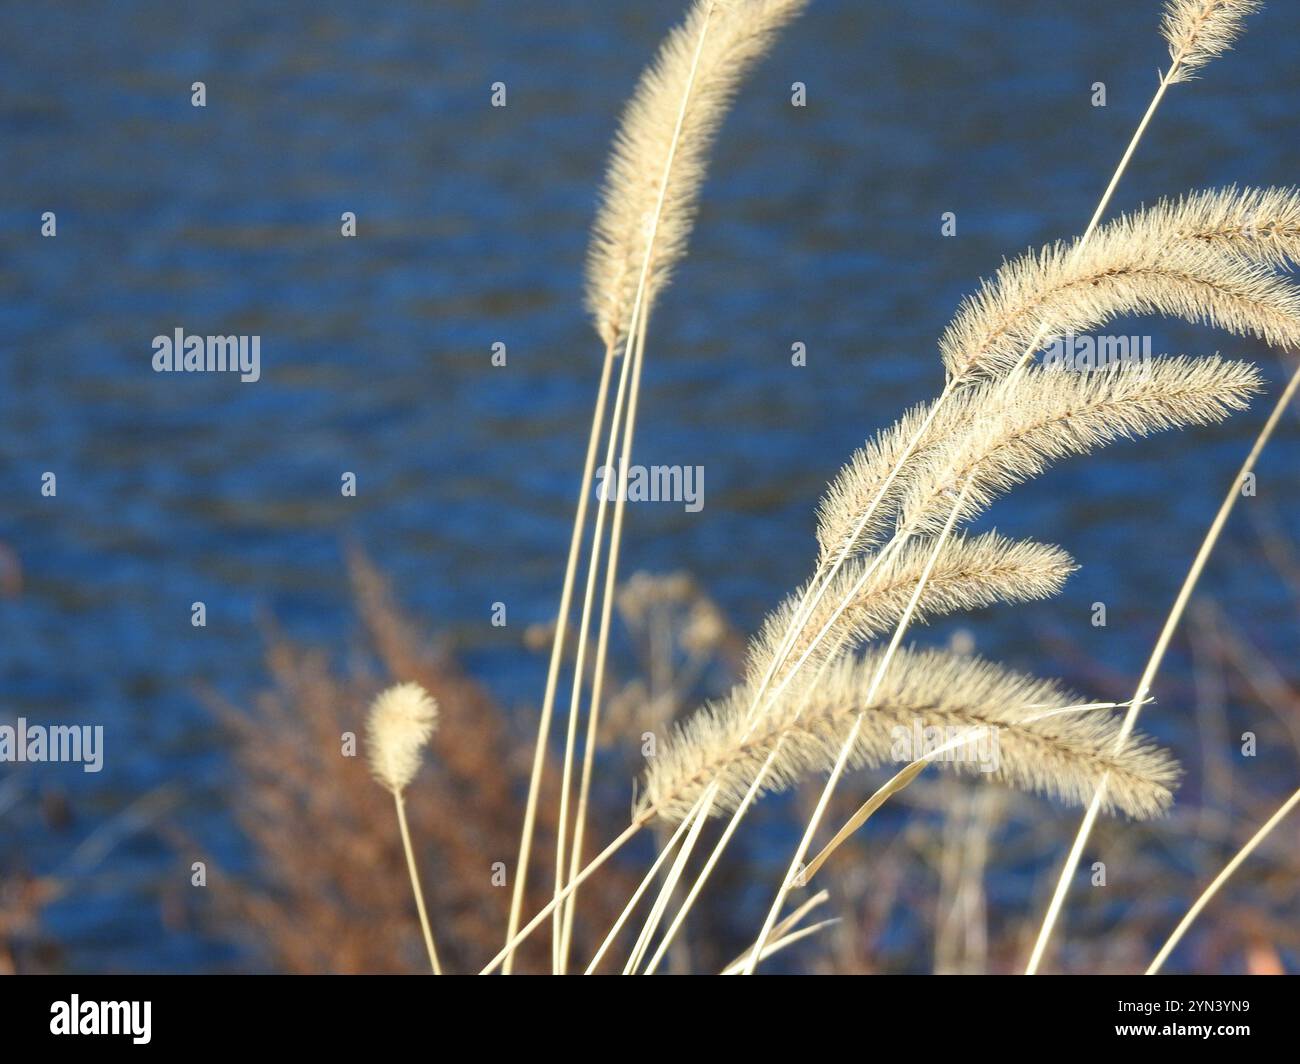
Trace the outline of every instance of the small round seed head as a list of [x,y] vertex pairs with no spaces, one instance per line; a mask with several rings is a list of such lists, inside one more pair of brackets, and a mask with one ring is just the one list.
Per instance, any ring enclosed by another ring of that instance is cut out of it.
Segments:
[[423,748],[437,727],[438,703],[417,683],[409,682],[393,686],[380,693],[373,702],[369,711],[367,726],[367,744],[371,769],[378,782],[399,795],[410,783],[420,767]]

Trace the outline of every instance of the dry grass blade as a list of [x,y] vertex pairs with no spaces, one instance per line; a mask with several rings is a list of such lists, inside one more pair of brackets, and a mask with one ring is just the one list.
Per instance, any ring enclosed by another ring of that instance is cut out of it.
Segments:
[[[760,961],[785,944],[789,944],[835,922],[830,920],[820,922],[792,935],[793,930],[810,911],[824,904],[829,898],[829,891],[823,890],[808,899],[785,918],[773,929],[772,940],[763,951]],[[743,953],[731,961],[722,971],[722,975],[737,974],[746,965],[756,947],[752,946]]]
[[1249,397],[1260,389],[1260,376],[1252,365],[1211,356],[1202,358],[1160,358],[1145,364],[1115,365],[1083,375],[1051,369],[1029,369],[1013,380],[971,388],[957,401],[973,408],[969,431],[948,440],[931,455],[916,474],[902,509],[902,526],[910,532],[933,532],[944,522],[957,489],[966,488],[962,519],[969,520],[1000,494],[1042,472],[1051,461],[1089,451],[1122,438],[1142,436],[1164,429],[1216,422],[1247,405]]
[[1222,328],[1235,334],[1256,336],[1275,346],[1293,348],[1300,344],[1300,292],[1263,265],[1187,239],[1171,224],[1167,212],[1155,209],[1124,216],[1098,229],[1087,244],[1058,242],[1005,263],[975,294],[966,298],[940,340],[941,353],[950,376],[1002,376],[1050,336],[1085,332],[1119,315],[1155,313]]
[[[601,339],[611,348],[627,336],[643,261],[650,250],[650,265],[641,313],[646,315],[674,265],[684,254],[706,168],[705,159],[738,86],[749,69],[767,51],[778,32],[804,9],[807,0],[697,0],[683,22],[671,31],[640,80],[619,127],[588,254],[586,301]],[[668,186],[653,248],[649,248],[647,219],[654,213],[661,191],[661,167],[672,143],[681,90],[694,59],[695,45],[712,5],[711,25],[698,62],[694,89],[683,124],[676,163]]]
[[763,947],[757,959],[753,958],[752,950],[728,965],[720,974],[726,976],[741,975],[751,962],[756,965],[776,953],[839,923],[839,918],[830,918],[782,936],[773,935]]
[[1245,18],[1263,7],[1259,0],[1168,0],[1162,18],[1161,31],[1168,44],[1174,66],[1168,78],[1170,84],[1193,79],[1200,68],[1229,49],[1242,31]]
[[[1168,805],[1177,773],[1173,760],[1140,737],[1116,746],[1120,722],[1111,715],[1042,715],[1042,707],[1077,703],[1051,682],[1024,676],[980,660],[937,651],[899,651],[868,709],[849,763],[855,768],[915,759],[909,754],[919,733],[925,744],[975,727],[984,733],[966,760],[946,762],[1020,788],[1080,803],[1092,797],[1101,778],[1109,773],[1109,807],[1140,818],[1156,815]],[[704,707],[684,723],[647,772],[642,810],[676,823],[711,783],[718,785],[714,814],[734,809],[773,750],[780,749],[765,779],[764,791],[777,792],[830,767],[848,731],[866,705],[866,697],[880,653],[834,662],[811,691],[795,687],[756,727],[750,727],[744,695]]]
[[860,829],[888,799],[908,786],[919,776],[929,762],[925,759],[914,761],[898,772],[872,794],[827,844],[814,859],[808,862],[802,870],[802,879],[805,884],[812,878],[840,845]]
[[[827,592],[799,626],[782,666],[770,670],[773,682],[783,680],[795,662],[816,665],[840,650],[850,649],[892,629],[902,615],[929,557],[930,543],[918,539],[895,552],[878,565],[856,559],[845,564],[829,584]],[[916,612],[919,619],[975,609],[1001,602],[1022,602],[1055,596],[1076,566],[1068,554],[1058,547],[1027,541],[1013,541],[992,532],[971,538],[953,540],[943,548]],[[756,684],[779,649],[809,588],[794,593],[768,616],[751,650],[748,670],[751,682]],[[847,600],[848,605],[835,616],[838,606]]]

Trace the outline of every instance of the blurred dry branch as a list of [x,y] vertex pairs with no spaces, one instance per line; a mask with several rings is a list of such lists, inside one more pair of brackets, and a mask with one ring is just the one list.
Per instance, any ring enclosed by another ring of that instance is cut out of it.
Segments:
[[[239,783],[230,789],[234,813],[260,859],[258,873],[215,895],[220,923],[241,929],[274,971],[359,973],[426,970],[389,795],[373,785],[363,756],[342,756],[347,734],[361,735],[366,705],[378,690],[390,682],[414,680],[436,697],[443,716],[429,762],[405,796],[430,910],[437,918],[440,948],[448,971],[476,970],[495,950],[508,909],[507,871],[511,865],[530,754],[527,738],[482,687],[463,673],[446,646],[425,636],[398,607],[386,582],[369,561],[354,550],[349,563],[364,639],[342,676],[326,655],[271,634],[267,662],[272,685],[244,710],[211,695],[206,699],[235,735]],[[631,887],[616,869],[595,879],[584,899],[578,930],[580,949],[595,949],[585,936],[604,933]],[[620,691],[620,734],[633,717],[637,728],[656,726],[655,698],[642,698],[638,688]],[[594,842],[622,828],[626,805],[606,800],[594,810]],[[546,937],[537,935],[520,954],[521,970],[541,970],[550,962]],[[544,814],[538,825],[540,845],[547,846],[555,824]],[[539,885],[528,904],[538,908],[546,896]],[[699,662],[686,658],[692,673],[703,669]],[[551,771],[544,786],[554,788],[557,773]],[[625,766],[616,776],[626,782],[632,775]]]

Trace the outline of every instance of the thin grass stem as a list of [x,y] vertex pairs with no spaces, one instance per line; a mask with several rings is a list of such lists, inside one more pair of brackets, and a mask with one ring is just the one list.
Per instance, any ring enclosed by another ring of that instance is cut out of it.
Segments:
[[[661,178],[655,210],[651,219],[632,310],[614,415],[611,421],[607,451],[606,470],[612,466],[624,391],[646,307],[648,279],[658,229],[662,216],[673,165],[713,11],[711,2],[702,22]],[[565,869],[565,846],[577,717],[591,606],[599,564],[600,546],[608,498],[607,490],[602,495],[598,508],[578,643],[574,685],[565,755],[557,832],[555,898],[564,887]],[[562,972],[563,913],[557,909],[553,918],[553,971]],[[626,467],[620,469],[620,501],[625,493]]]
[[562,891],[542,908],[528,923],[524,925],[486,965],[479,974],[488,975],[500,968],[505,960],[553,911],[556,907],[649,823],[653,813],[647,812],[641,814],[595,857],[585,867]]
[[1155,975],[1202,910],[1237,869],[1264,840],[1300,802],[1300,789],[1297,789],[1262,826],[1222,870],[1196,900],[1147,968],[1145,975]]
[[660,868],[675,848],[692,821],[689,815],[682,820],[649,869],[614,923],[590,962],[584,974],[592,975],[611,947],[645,892],[654,881]]
[[865,715],[869,711],[887,669],[902,639],[932,571],[955,524],[968,490],[964,484],[932,551],[915,589],[876,670],[864,701],[864,710],[859,713],[841,750],[804,833],[788,871],[778,891],[756,942],[755,950],[742,974],[752,974],[789,891],[801,877],[799,873],[805,856],[854,747]]
[[716,785],[711,785],[703,794],[693,815],[686,818],[691,821],[690,831],[673,864],[662,886],[649,915],[642,928],[626,963],[623,974],[633,974],[643,959],[650,942],[661,921],[663,913],[682,874],[685,864],[706,821],[716,790]]
[[[514,938],[521,917],[541,784],[564,645],[588,505],[589,487],[594,478],[595,462],[608,396],[615,350],[612,346],[606,350],[593,415],[567,559],[534,752],[507,927],[506,940]],[[511,952],[503,964],[503,974],[512,974],[513,956]]]
[[424,942],[433,973],[438,976],[442,974],[428,918],[409,831],[402,795],[394,790],[393,795],[412,889],[421,926]]
[[[585,824],[598,737],[600,710],[613,605],[616,597],[616,585],[624,516],[627,472],[631,458],[648,316],[641,315],[633,357],[632,382],[619,465],[619,493],[615,502],[595,662],[593,671],[578,801],[573,832],[568,879],[572,879],[580,868]],[[560,954],[561,972],[567,968],[577,897],[576,891],[564,904]]]

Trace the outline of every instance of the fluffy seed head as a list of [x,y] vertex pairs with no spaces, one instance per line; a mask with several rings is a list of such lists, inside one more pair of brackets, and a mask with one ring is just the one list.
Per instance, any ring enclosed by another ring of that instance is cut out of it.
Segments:
[[1155,208],[1126,215],[1099,228],[1085,245],[1078,240],[1053,244],[1005,263],[978,291],[964,300],[940,340],[940,349],[949,375],[966,379],[1004,376],[1037,341],[1040,346],[1053,336],[1084,333],[1122,314],[1160,314],[1263,339],[1271,345],[1293,349],[1300,345],[1300,292],[1262,262],[1193,238],[1180,219],[1166,210]]
[[854,768],[891,764],[897,769],[927,752],[911,741],[918,728],[944,735],[977,735],[987,756],[956,758],[939,762],[1019,789],[1046,794],[1075,805],[1088,802],[1104,777],[1107,783],[1105,811],[1121,811],[1139,819],[1156,815],[1168,807],[1179,772],[1174,759],[1136,732],[1120,743],[1121,717],[1104,709],[1082,708],[1079,700],[1053,682],[1019,674],[983,660],[945,652],[902,649],[895,655],[870,705],[865,702],[883,651],[839,659],[815,682],[795,683],[770,712],[754,724],[748,718],[751,690],[744,684],[720,703],[707,705],[685,721],[647,769],[642,808],[669,822],[680,821],[711,782],[719,784],[713,814],[722,815],[735,809],[770,755],[774,757],[763,791],[780,792],[832,767],[861,713],[863,717],[849,763]]
[[[742,78],[773,43],[779,31],[809,3],[805,0],[696,0],[683,22],[669,33],[651,65],[644,71],[617,132],[588,254],[586,300],[600,338],[610,347],[625,339],[652,228],[655,234],[642,310],[645,314],[685,251],[707,165],[707,156]],[[661,212],[655,217],[669,154],[673,157]],[[675,153],[671,149],[680,114],[683,118]]]
[[[819,664],[895,628],[934,550],[930,540],[919,539],[902,547],[879,565],[855,558],[846,561],[802,623],[781,666],[773,670],[772,683],[778,682],[799,663],[802,670],[814,671]],[[993,532],[974,537],[954,537],[945,544],[932,570],[916,609],[914,621],[990,606],[999,602],[1015,603],[1055,596],[1076,566],[1068,554],[1057,547],[1029,541],[1012,541]],[[757,682],[771,665],[796,617],[801,600],[821,583],[819,575],[770,614],[750,650],[747,674]]]
[[1161,430],[1216,422],[1243,408],[1262,383],[1252,364],[1212,357],[1156,358],[1145,364],[1115,364],[1085,374],[1046,368],[1031,369],[1006,382],[989,383],[968,390],[955,401],[973,406],[968,430],[950,437],[919,463],[900,508],[900,526],[910,533],[935,533],[942,527],[962,487],[966,489],[959,521],[970,520],[1000,494],[1042,473],[1049,464],[1067,456],[1083,454],[1120,439],[1140,437]]
[[1229,49],[1243,30],[1245,18],[1263,7],[1259,0],[1167,0],[1160,29],[1168,44],[1171,59],[1178,63],[1178,69],[1170,79],[1171,84],[1193,79],[1200,68]]
[[[829,483],[818,507],[817,537],[819,545],[819,564],[834,564],[842,553],[859,554],[873,549],[891,534],[898,501],[905,493],[912,473],[923,456],[945,439],[967,427],[971,411],[969,405],[947,402],[935,409],[935,400],[916,406],[864,444]],[[911,445],[909,459],[896,474],[893,470]]]
[[370,765],[377,782],[399,795],[410,783],[420,767],[423,749],[436,728],[438,713],[437,703],[418,683],[408,682],[390,687],[376,697],[369,711],[367,726],[367,742]]
[[1300,189],[1280,187],[1258,188],[1229,186],[1222,189],[1207,189],[1188,194],[1176,200],[1162,200],[1154,210],[1165,215],[1170,229],[1191,242],[1228,251],[1273,268],[1290,268],[1300,261]]

